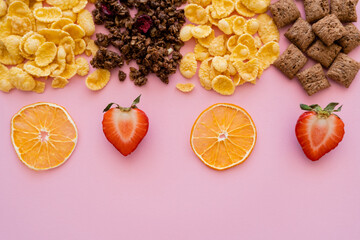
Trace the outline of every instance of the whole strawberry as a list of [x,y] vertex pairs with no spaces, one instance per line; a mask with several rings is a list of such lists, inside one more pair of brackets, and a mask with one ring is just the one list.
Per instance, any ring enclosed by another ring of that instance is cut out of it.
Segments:
[[[105,113],[103,119],[103,131],[105,135],[108,140],[122,155],[126,156],[133,152],[137,147],[147,133],[149,125],[149,121],[147,116],[142,110],[138,109],[136,105],[140,102],[140,96],[135,99],[131,106],[126,108],[120,106],[114,103],[110,103],[104,110]],[[110,108],[114,105],[117,106],[114,108]]]
[[342,107],[335,109],[338,103],[331,103],[323,109],[317,104],[308,106],[304,104],[300,105],[301,109],[307,111],[300,116],[297,122],[295,130],[296,136],[305,154],[310,160],[315,161],[319,160],[324,155],[337,147],[342,140],[345,133],[343,121],[336,115],[332,112],[340,112]]

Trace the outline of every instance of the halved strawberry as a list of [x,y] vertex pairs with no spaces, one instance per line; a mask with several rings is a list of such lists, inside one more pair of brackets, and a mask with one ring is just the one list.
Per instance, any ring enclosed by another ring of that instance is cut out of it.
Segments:
[[304,104],[300,105],[301,109],[307,111],[300,116],[297,122],[295,130],[297,139],[301,146],[305,154],[310,160],[315,161],[319,160],[321,157],[338,146],[338,145],[342,140],[345,133],[344,128],[344,122],[336,115],[332,112],[340,112],[342,107],[342,106],[335,110],[335,108],[339,103],[330,103],[324,110],[317,104],[309,106]]
[[[116,149],[122,154],[126,156],[133,152],[137,147],[147,133],[149,125],[149,120],[145,113],[141,110],[137,108],[136,104],[138,104],[140,100],[140,96],[135,99],[131,106],[127,108],[122,107],[114,103],[110,103],[104,110],[105,113],[103,119],[103,131],[105,135],[109,142],[113,144]],[[117,106],[115,108],[111,108],[113,104]]]

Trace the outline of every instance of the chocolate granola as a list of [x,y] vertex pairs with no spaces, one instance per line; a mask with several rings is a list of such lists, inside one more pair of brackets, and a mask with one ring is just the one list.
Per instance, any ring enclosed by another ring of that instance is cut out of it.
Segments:
[[[169,83],[169,75],[175,73],[182,56],[179,51],[184,44],[179,38],[179,32],[185,22],[184,9],[176,9],[187,1],[185,0],[160,0],[156,1],[146,0],[98,0],[93,11],[94,20],[96,24],[104,25],[110,34],[96,34],[96,39],[95,43],[100,47],[99,52],[91,61],[92,66],[96,68],[122,66],[119,63],[119,58],[123,58],[127,64],[132,60],[135,60],[140,69],[132,69],[129,75],[136,85],[141,86],[146,84],[147,80],[146,76],[153,72],[163,83]],[[118,49],[120,53],[114,56],[114,53],[106,48],[111,45]],[[135,17],[131,17],[130,11],[134,7],[137,11]],[[113,64],[105,64],[103,63],[113,61]]]

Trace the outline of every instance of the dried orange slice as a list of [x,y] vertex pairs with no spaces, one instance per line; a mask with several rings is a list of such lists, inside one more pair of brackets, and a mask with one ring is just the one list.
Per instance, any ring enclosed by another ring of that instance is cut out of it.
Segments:
[[74,150],[77,142],[78,133],[75,123],[65,109],[58,105],[51,103],[37,103],[23,107],[17,114],[16,112],[11,121],[11,139],[16,152],[20,160],[31,169],[36,170],[45,170],[57,167],[64,163],[70,156]]
[[195,154],[208,166],[217,170],[224,170],[230,168],[243,162],[249,157],[255,145],[256,141],[257,133],[255,125],[250,115],[242,108],[232,104],[224,103],[220,103],[211,106],[202,112],[195,122],[192,129],[190,140],[191,146]]

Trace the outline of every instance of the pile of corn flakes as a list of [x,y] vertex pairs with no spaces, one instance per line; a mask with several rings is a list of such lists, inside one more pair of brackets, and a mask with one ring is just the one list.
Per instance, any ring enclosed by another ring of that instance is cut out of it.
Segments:
[[[63,88],[68,84],[68,80],[77,74],[81,76],[87,75],[89,71],[89,63],[84,57],[74,57],[84,53],[89,56],[96,54],[97,48],[90,36],[95,33],[95,27],[91,13],[85,8],[89,0],[46,0],[46,7],[43,1],[39,0],[29,0],[17,1],[9,0],[5,1],[1,0],[0,11],[0,91],[7,92],[14,88],[25,91],[33,91],[39,93],[45,92],[45,82],[37,80],[39,78],[47,79],[52,77],[52,88]],[[10,69],[6,66],[12,66]]]
[[[280,52],[279,45],[279,32],[272,18],[265,13],[270,5],[270,0],[189,0],[189,4],[185,8],[185,15],[188,20],[196,25],[188,24],[183,27],[180,33],[181,40],[185,42],[195,37],[196,44],[193,52],[186,54],[183,58],[180,64],[180,71],[185,78],[191,78],[197,73],[197,61],[201,62],[198,74],[202,86],[208,90],[212,89],[217,92],[224,95],[231,95],[235,92],[235,87],[248,82],[255,84],[256,80],[260,78],[264,70],[268,68],[277,58]],[[215,36],[214,27],[217,27],[223,34]]]

